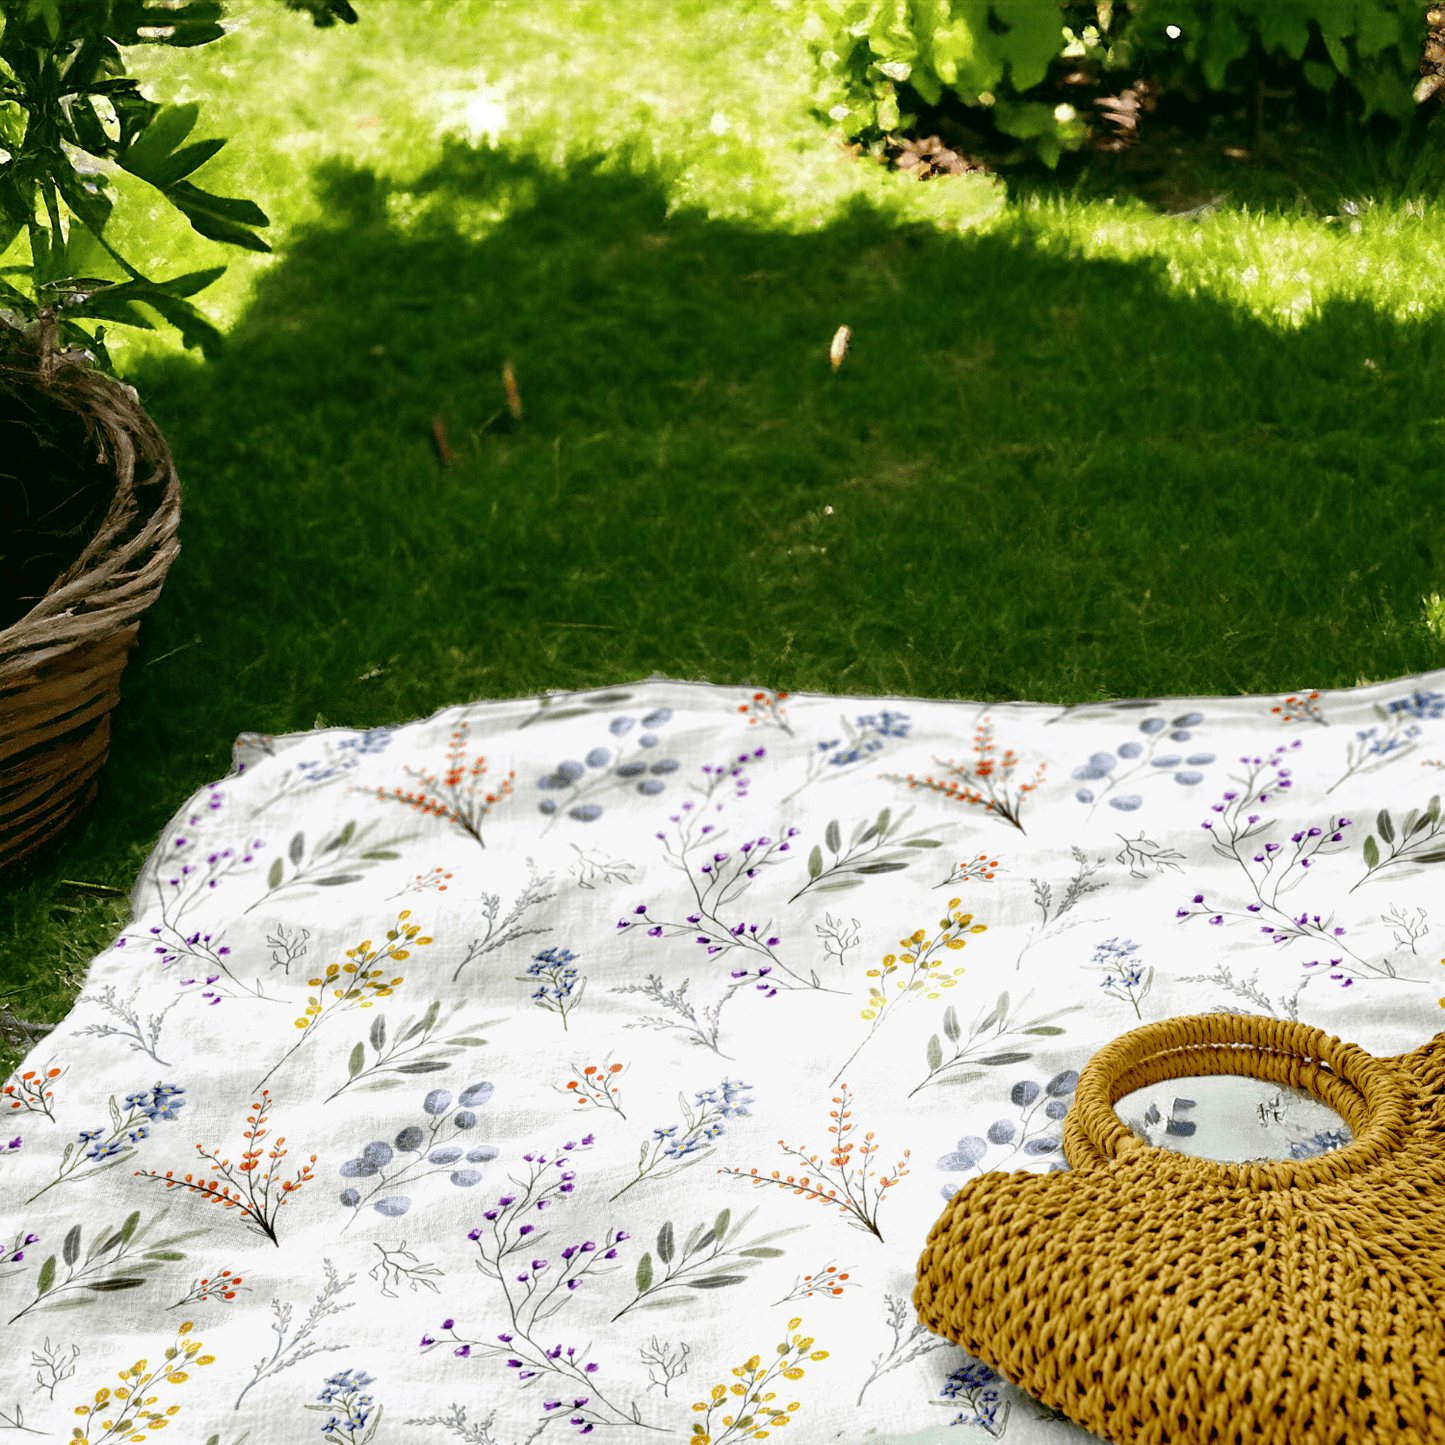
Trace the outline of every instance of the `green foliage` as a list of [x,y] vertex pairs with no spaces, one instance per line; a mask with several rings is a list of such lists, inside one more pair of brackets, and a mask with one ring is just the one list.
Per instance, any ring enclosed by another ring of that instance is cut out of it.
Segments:
[[[186,299],[225,274],[224,265],[154,282],[134,267],[104,238],[114,205],[102,167],[72,160],[65,147],[110,162],[151,185],[206,239],[268,254],[271,248],[253,232],[271,221],[253,201],[217,196],[186,180],[228,143],[222,138],[183,145],[199,118],[199,105],[162,106],[143,97],[118,48],[148,43],[191,49],[224,37],[222,0],[190,0],[164,8],[143,0],[0,0],[0,183],[0,257],[24,230],[28,233],[32,262],[0,267],[0,316],[15,326],[58,313],[57,340],[91,350],[99,369],[115,374],[100,326],[93,335],[73,323],[80,317],[105,320],[146,330],[156,329],[135,303],[143,303],[180,331],[184,345],[212,359],[221,351],[222,334]],[[285,0],[291,10],[308,9],[317,27],[358,19],[347,0]],[[31,295],[16,287],[5,276],[29,278]],[[70,219],[62,226],[62,201]]]
[[[1314,88],[1327,93],[1344,77],[1364,100],[1364,120],[1379,112],[1403,124],[1409,123],[1417,101],[1418,66],[1428,26],[1426,5],[1419,0],[1134,0],[1123,37],[1135,61],[1159,65],[1159,77],[1167,84],[1186,70],[1196,71],[1212,91],[1225,90],[1232,67],[1245,60],[1256,45],[1266,54],[1280,54],[1302,65],[1303,78]],[[1313,33],[1320,35],[1329,62],[1304,58]]]
[[[1081,149],[1090,135],[1089,122],[1069,105],[1049,106],[1028,94],[1044,81],[1054,60],[1094,59],[1105,69],[1147,68],[1167,87],[1200,78],[1213,91],[1226,89],[1232,70],[1258,48],[1302,62],[1305,80],[1325,92],[1342,76],[1361,94],[1366,119],[1377,111],[1408,123],[1420,93],[1413,85],[1428,22],[1421,0],[1136,0],[1123,20],[1115,20],[1112,6],[1097,6],[1100,23],[1074,33],[1063,0],[810,0],[803,35],[815,60],[818,82],[813,96],[815,116],[838,123],[846,140],[871,144],[910,126],[917,117],[900,111],[897,87],[906,81],[927,105],[936,105],[946,87],[971,107],[991,107],[997,129],[1020,140],[1052,170],[1064,152]],[[1314,28],[1322,40],[1330,62],[1303,58]]]
[[[916,117],[899,112],[896,87],[906,80],[929,105],[937,103],[946,85],[970,105],[995,106],[995,122],[1005,133],[1034,141],[1039,155],[1053,168],[1064,148],[1077,149],[1087,139],[1087,127],[1077,117],[1021,97],[1045,79],[1050,63],[1067,44],[1058,0],[1011,0],[1007,5],[986,0],[811,0],[803,33],[822,76],[814,98],[817,116],[838,122],[847,139],[869,142],[910,125]],[[999,100],[995,90],[1009,91]]]

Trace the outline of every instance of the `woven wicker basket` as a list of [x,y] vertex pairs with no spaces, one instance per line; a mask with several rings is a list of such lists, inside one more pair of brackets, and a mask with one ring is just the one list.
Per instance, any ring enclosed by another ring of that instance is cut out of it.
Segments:
[[[91,367],[86,351],[56,352],[54,314],[47,310],[26,331],[0,322],[0,382],[17,390],[35,388],[83,418],[87,439],[97,444],[96,463],[115,467],[115,496],[96,534],[29,613],[0,633],[0,870],[33,853],[74,820],[94,800],[110,744],[110,713],[119,700],[119,684],[143,614],[159,596],[168,570],[179,551],[180,486],[168,446],[131,387]],[[137,481],[137,467],[154,471]]]

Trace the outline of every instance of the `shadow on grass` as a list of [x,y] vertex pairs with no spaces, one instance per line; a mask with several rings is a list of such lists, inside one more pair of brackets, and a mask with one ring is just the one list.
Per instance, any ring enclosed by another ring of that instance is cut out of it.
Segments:
[[[527,154],[455,145],[401,197],[370,171],[332,162],[315,176],[326,220],[294,233],[214,365],[183,357],[143,364],[127,375],[171,444],[183,483],[182,551],[127,671],[98,804],[84,821],[7,879],[0,921],[5,974],[26,981],[29,1018],[70,1007],[54,976],[68,948],[81,966],[114,936],[116,907],[65,896],[65,877],[129,888],[160,831],[192,792],[226,773],[235,735],[403,722],[469,700],[611,684],[652,674],[822,692],[1072,702],[1111,697],[1282,692],[1409,675],[1441,664],[1441,645],[1417,620],[1421,595],[1440,589],[1445,540],[1438,504],[1438,325],[1394,322],[1360,301],[1331,301],[1310,325],[1286,334],[1218,300],[1172,287],[1164,259],[1082,261],[1018,216],[984,234],[896,226],[863,205],[801,236],[668,206],[677,176],[626,157],[581,159],[560,170]],[[840,324],[852,328],[852,350],[834,375],[827,348]],[[509,416],[501,369],[514,362],[525,417]],[[442,417],[455,462],[444,468],[433,445],[433,418]]]

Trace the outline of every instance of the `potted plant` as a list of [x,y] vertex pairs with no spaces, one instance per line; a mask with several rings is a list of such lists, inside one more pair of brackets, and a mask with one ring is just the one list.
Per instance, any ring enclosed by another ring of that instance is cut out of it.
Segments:
[[[223,138],[184,144],[198,120],[198,105],[163,106],[146,99],[126,73],[121,47],[144,44],[197,47],[225,36],[222,0],[188,0],[170,7],[139,0],[0,0],[0,374],[0,870],[33,853],[77,817],[94,798],[109,749],[109,719],[143,612],[156,600],[179,547],[180,485],[168,446],[132,388],[115,375],[102,325],[89,332],[80,323],[87,319],[155,330],[135,302],[145,303],[210,360],[220,354],[223,337],[187,299],[225,274],[224,266],[163,280],[150,280],[119,254],[104,235],[113,206],[104,161],[154,186],[206,238],[264,253],[271,249],[254,231],[270,221],[252,201],[214,196],[186,179],[228,143]],[[317,28],[358,20],[348,0],[284,0],[289,9],[309,12]],[[15,244],[26,231],[29,261]]]

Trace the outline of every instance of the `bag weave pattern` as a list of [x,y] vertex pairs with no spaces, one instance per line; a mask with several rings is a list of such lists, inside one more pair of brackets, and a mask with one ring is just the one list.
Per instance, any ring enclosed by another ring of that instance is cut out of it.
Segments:
[[[1171,1018],[1127,1033],[1089,1058],[1062,1133],[1070,1170],[1040,1175],[1019,1171],[983,1175],[958,1190],[932,1229],[919,1263],[913,1302],[922,1323],[1106,1441],[1143,1445],[1192,1445],[1237,1440],[1259,1445],[1424,1445],[1445,1440],[1445,1033],[1410,1053],[1383,1059],[1301,1024],[1252,1016],[1212,1014]],[[1115,1101],[1152,1082],[1215,1073],[1240,1074],[1308,1090],[1343,1116],[1355,1134],[1352,1144],[1310,1159],[1228,1164],[1152,1148],[1112,1112]]]
[[[169,568],[179,551],[180,485],[167,444],[132,388],[90,367],[84,353],[54,354],[52,321],[29,335],[9,327],[0,380],[40,388],[81,415],[100,462],[115,466],[115,497],[94,538],[29,613],[0,634],[0,870],[37,850],[75,819],[94,799],[110,744],[110,713],[120,699],[119,684],[144,613],[159,596]],[[142,463],[154,467],[148,476],[136,475]]]

